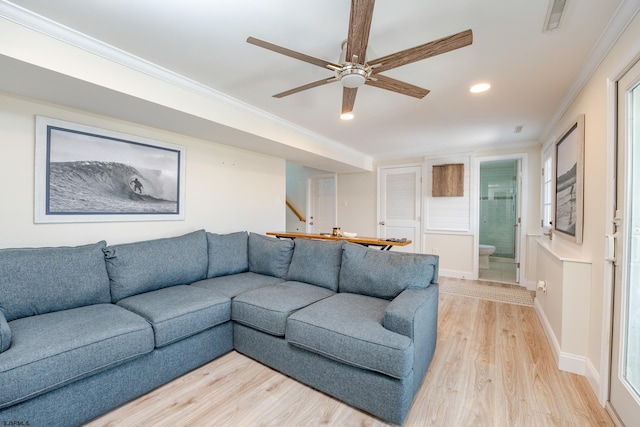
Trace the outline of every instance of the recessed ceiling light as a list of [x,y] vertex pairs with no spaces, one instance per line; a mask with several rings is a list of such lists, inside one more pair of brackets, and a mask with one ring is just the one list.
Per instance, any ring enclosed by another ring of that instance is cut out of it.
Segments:
[[354,114],[351,112],[347,113],[345,113],[341,114],[340,118],[343,120],[352,120],[354,118]]
[[490,89],[491,85],[488,83],[482,83],[474,85],[470,88],[470,92],[475,93],[479,93],[484,92]]

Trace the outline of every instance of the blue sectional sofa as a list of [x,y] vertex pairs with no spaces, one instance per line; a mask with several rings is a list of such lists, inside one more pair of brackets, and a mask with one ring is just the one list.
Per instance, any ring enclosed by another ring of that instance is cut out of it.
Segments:
[[434,354],[436,340],[438,289],[438,260],[437,256],[379,251],[349,243],[298,239],[294,241],[241,232],[219,235],[200,230],[182,236],[109,246],[104,242],[76,247],[0,249],[0,424],[37,426],[80,425],[234,349],[300,381],[391,423],[402,424]]

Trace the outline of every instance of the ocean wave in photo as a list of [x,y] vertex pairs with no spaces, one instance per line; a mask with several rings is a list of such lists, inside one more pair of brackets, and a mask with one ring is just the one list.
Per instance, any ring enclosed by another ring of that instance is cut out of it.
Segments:
[[177,197],[178,189],[174,178],[167,178],[160,170],[139,170],[123,163],[92,161],[74,161],[72,162],[51,162],[49,170],[49,183],[48,212],[52,214],[97,213],[178,213]]

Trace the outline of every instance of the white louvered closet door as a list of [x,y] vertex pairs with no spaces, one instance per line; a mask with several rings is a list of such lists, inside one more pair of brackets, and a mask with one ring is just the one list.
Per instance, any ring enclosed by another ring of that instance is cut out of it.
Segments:
[[406,238],[412,241],[411,245],[395,249],[404,252],[421,252],[421,238],[422,234],[421,227],[421,206],[422,170],[421,166],[401,166],[403,167],[381,168],[379,172],[379,203],[378,238]]

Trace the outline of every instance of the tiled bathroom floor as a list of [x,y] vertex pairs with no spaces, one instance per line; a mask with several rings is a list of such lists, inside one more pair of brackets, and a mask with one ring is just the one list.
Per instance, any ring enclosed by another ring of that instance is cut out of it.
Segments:
[[485,280],[509,283],[516,283],[516,267],[514,262],[499,262],[490,260],[489,261],[490,269],[479,269],[479,280]]

